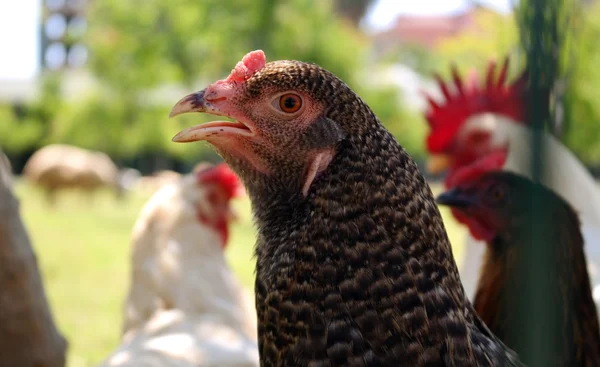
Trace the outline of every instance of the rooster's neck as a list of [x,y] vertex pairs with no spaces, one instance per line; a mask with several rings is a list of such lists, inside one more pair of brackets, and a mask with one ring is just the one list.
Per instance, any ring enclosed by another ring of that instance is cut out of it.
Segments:
[[[524,221],[515,226],[488,244],[476,295],[474,302],[475,309],[492,332],[517,353],[524,356],[528,353],[520,348],[524,343],[522,330],[510,327],[523,323],[519,315],[524,314],[520,301],[524,295],[530,293],[530,287],[537,287],[543,296],[541,300],[537,299],[533,305],[536,314],[541,315],[547,314],[555,321],[545,321],[541,326],[547,335],[556,335],[549,339],[556,344],[548,347],[551,359],[562,365],[598,365],[600,361],[600,334],[594,301],[593,301],[583,246],[583,242],[576,213],[566,204],[544,190],[544,203],[546,207],[544,211],[534,213],[526,212]],[[541,284],[533,284],[529,281],[531,264],[525,263],[524,252],[527,246],[532,246],[536,238],[542,246],[537,252],[551,267],[551,271],[544,275],[549,280]],[[541,220],[544,230],[533,234],[534,220]]]

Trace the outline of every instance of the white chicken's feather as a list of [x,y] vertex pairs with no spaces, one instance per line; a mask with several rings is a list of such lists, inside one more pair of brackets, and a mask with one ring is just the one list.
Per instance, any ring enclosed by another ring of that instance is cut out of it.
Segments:
[[180,181],[161,188],[144,206],[134,227],[132,238],[133,248],[131,285],[126,305],[122,344],[106,361],[104,365],[113,367],[140,366],[258,366],[258,350],[256,339],[256,312],[251,295],[239,283],[226,262],[219,233],[199,221],[198,210],[209,211],[210,207],[204,199],[206,193],[193,174],[184,176]]

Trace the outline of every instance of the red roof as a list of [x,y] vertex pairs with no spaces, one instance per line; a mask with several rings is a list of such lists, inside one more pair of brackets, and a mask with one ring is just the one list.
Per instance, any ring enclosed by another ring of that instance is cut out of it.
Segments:
[[441,39],[455,36],[466,30],[473,28],[476,25],[475,20],[475,14],[483,9],[477,7],[460,14],[450,15],[446,16],[402,15],[397,18],[392,29],[376,36],[379,41],[391,41],[409,43],[421,45],[430,48],[435,48]]

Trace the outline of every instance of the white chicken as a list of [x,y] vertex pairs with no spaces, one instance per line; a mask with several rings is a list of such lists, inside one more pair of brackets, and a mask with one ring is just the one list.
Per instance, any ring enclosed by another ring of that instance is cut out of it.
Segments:
[[135,225],[132,238],[133,246],[131,285],[126,303],[122,344],[105,362],[104,366],[118,367],[141,366],[258,366],[257,330],[256,313],[252,297],[239,283],[226,262],[224,251],[228,238],[228,225],[233,216],[229,200],[240,193],[241,187],[235,175],[224,163],[216,167],[206,166],[200,168],[193,174],[185,175],[177,182],[166,186],[153,195],[142,210]]
[[[449,90],[448,86],[438,78],[445,100],[441,103],[430,99],[431,108],[427,116],[431,129],[427,143],[429,152],[433,154],[429,167],[430,172],[439,172],[443,169],[450,168],[445,184],[450,187],[456,177],[476,167],[492,170],[503,169],[531,178],[531,130],[525,121],[527,104],[526,73],[509,86],[505,84],[508,58],[503,66],[498,80],[494,80],[495,63],[490,63],[485,88],[480,88],[473,77],[466,86],[454,70],[454,91]],[[571,151],[549,133],[543,133],[545,167],[541,182],[567,200],[579,212],[596,306],[600,305],[600,192],[593,177]],[[482,261],[485,245],[469,234],[466,241],[465,256],[459,270],[468,296],[473,297]],[[461,221],[460,214],[453,212],[456,218]]]

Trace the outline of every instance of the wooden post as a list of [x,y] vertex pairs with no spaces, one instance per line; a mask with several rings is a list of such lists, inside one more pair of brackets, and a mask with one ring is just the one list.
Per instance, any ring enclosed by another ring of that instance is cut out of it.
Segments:
[[0,149],[0,366],[39,367],[65,367],[67,343],[55,326],[45,293],[36,258],[27,233],[20,216],[19,203],[12,191],[12,179],[10,165],[5,155]]

